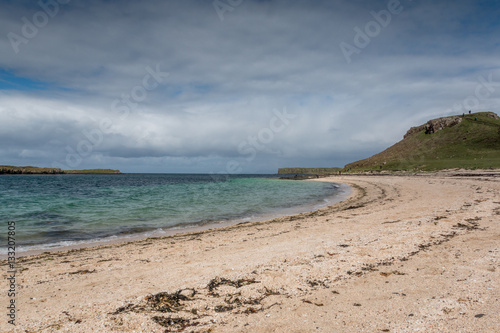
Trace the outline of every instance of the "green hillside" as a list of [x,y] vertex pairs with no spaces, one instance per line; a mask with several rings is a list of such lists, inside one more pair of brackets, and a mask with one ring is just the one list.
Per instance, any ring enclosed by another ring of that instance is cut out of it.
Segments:
[[409,129],[404,139],[380,153],[368,158],[345,165],[352,171],[383,170],[433,170],[457,168],[473,169],[478,168],[500,168],[500,118],[493,112],[480,112],[464,116],[457,116],[434,119],[423,125]]

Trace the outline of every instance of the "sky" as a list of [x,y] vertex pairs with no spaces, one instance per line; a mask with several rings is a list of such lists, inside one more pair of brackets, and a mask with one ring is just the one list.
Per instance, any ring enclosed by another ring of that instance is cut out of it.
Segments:
[[76,0],[0,1],[0,165],[30,165],[68,169],[110,168],[128,172],[184,173],[276,173],[279,167],[335,167],[371,156],[399,141],[409,128],[434,118],[472,111],[500,111],[500,1],[360,0],[343,1],[217,0],[150,1]]

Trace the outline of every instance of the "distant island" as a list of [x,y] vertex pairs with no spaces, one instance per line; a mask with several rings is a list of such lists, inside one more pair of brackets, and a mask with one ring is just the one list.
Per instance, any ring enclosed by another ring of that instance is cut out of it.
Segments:
[[500,118],[494,112],[477,112],[439,118],[430,120],[424,124],[409,129],[402,140],[383,151],[368,158],[347,164],[344,168],[282,168],[278,170],[279,174],[324,175],[348,172],[400,171],[431,171],[462,168],[467,169],[483,169],[500,168]]
[[28,166],[10,166],[0,165],[0,174],[121,174],[120,170],[104,169],[96,169],[74,170],[64,170],[57,168],[48,168]]

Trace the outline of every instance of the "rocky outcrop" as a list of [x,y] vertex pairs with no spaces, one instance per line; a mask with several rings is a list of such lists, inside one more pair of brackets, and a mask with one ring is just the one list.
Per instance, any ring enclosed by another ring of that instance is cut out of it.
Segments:
[[420,131],[425,131],[425,134],[432,134],[436,132],[445,128],[452,127],[462,122],[463,117],[459,116],[453,116],[449,117],[444,117],[430,120],[425,124],[415,127],[410,128],[404,136],[405,138],[412,134],[422,132]]

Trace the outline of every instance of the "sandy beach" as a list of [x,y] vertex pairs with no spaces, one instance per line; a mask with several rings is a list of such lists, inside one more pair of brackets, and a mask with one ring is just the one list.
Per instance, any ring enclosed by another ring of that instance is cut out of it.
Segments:
[[1,261],[2,273],[0,302],[4,311],[0,325],[1,332],[480,332],[499,332],[500,325],[500,173],[468,172],[449,172],[423,175],[337,176],[318,180],[344,183],[352,186],[352,194],[346,201],[313,212],[192,233],[104,246],[17,258],[15,327],[8,323],[9,288],[7,260]]

